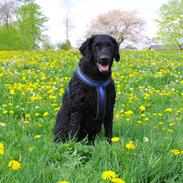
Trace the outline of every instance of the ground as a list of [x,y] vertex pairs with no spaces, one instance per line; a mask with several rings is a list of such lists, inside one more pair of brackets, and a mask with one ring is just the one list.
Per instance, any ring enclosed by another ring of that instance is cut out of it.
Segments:
[[120,63],[114,63],[113,72],[113,78],[115,81],[117,92],[117,98],[115,108],[113,141],[111,145],[103,138],[103,133],[95,140],[95,146],[89,146],[84,143],[77,143],[70,141],[64,144],[53,144],[53,129],[57,112],[61,104],[61,98],[80,57],[79,51],[65,51],[61,52],[49,51],[32,51],[28,52],[24,51],[0,51],[0,182],[7,183],[21,183],[25,182],[40,183],[55,183],[65,181],[71,183],[102,183],[113,182],[118,183],[122,182],[131,183],[155,183],[159,182],[172,183],[176,182],[179,183],[183,182],[183,121],[183,52],[179,51],[122,51]]

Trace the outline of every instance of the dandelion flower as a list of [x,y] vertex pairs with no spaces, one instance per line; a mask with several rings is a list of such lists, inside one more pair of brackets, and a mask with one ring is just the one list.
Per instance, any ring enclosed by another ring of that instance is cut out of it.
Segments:
[[169,113],[173,112],[173,109],[172,108],[167,108],[167,110],[166,108],[164,112],[171,112]]
[[140,111],[145,111],[146,107],[143,105],[142,105],[139,107]]
[[101,179],[107,180],[111,180],[111,179],[116,177],[117,176],[115,172],[110,170],[106,171],[104,171],[101,176],[103,178]]
[[44,112],[43,117],[45,117],[49,115],[49,113],[48,112]]
[[147,115],[145,114],[141,114],[141,117],[145,117]]
[[125,146],[126,149],[131,150],[135,150],[136,149],[136,145],[133,141],[129,141]]
[[21,163],[15,160],[11,160],[8,164],[8,168],[9,167],[13,170],[17,170],[21,168]]
[[173,123],[171,123],[167,126],[171,127],[175,125],[176,124],[172,122]]
[[112,140],[110,141],[115,142],[117,142],[121,139],[118,137],[114,137],[110,139]]
[[174,154],[172,155],[178,156],[182,154],[183,154],[183,151],[177,149],[173,149],[170,151]]
[[5,123],[1,122],[0,123],[0,127],[5,127],[7,125]]
[[37,111],[35,114],[35,118],[36,117],[40,115]]
[[22,122],[25,124],[29,124],[29,122],[30,121],[26,120]]
[[125,183],[125,181],[119,178],[113,178],[110,180],[114,183]]
[[28,149],[28,152],[32,152],[35,147],[34,146],[30,146]]
[[39,128],[42,128],[43,126],[40,122],[38,125]]
[[9,112],[7,110],[3,110],[3,114],[7,114]]
[[68,181],[62,180],[64,181],[60,181],[57,183],[70,183]]
[[37,139],[41,138],[41,135],[35,135],[34,138]]
[[11,95],[15,95],[15,90],[14,89],[10,89],[10,93]]
[[143,141],[144,143],[148,143],[149,141],[148,137],[143,137]]
[[4,144],[0,143],[0,155],[4,155]]
[[128,116],[128,115],[132,115],[133,113],[133,111],[129,110],[123,113]]

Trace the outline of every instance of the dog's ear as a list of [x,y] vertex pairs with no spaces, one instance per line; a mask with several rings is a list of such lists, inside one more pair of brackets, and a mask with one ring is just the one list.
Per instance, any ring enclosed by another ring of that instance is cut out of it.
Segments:
[[117,62],[120,60],[120,54],[119,45],[115,39],[114,38],[115,49],[115,53],[114,57]]
[[80,52],[84,57],[87,56],[91,56],[92,50],[92,44],[95,36],[94,35],[89,38],[83,43],[82,44],[80,48],[79,47]]

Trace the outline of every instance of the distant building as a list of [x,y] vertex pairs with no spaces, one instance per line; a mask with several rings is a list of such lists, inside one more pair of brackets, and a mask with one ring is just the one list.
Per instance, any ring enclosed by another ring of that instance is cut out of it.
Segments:
[[[156,50],[163,50],[167,48],[159,44],[153,44],[149,46],[149,50],[153,50],[151,51]],[[179,46],[175,45],[173,45],[169,48],[172,50],[179,50],[177,49],[183,50],[183,44]]]
[[157,44],[155,45],[150,45],[149,50],[163,50],[164,49],[162,45]]
[[183,43],[180,47],[181,50],[183,50]]

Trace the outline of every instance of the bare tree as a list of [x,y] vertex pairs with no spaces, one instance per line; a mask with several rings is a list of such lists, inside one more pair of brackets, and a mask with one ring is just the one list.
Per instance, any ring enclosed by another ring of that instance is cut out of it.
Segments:
[[145,24],[143,19],[139,17],[136,11],[123,11],[115,9],[104,14],[100,15],[92,22],[90,27],[87,33],[87,36],[89,36],[93,34],[101,33],[104,34],[108,34],[116,38],[117,42],[120,44],[126,39],[132,41],[137,41],[139,36],[140,32],[142,32],[144,24]]
[[66,40],[70,40],[69,39],[70,32],[73,27],[70,17],[69,13],[69,9],[66,9],[66,15],[65,13],[64,23],[66,36]]
[[63,20],[63,23],[65,27],[66,41],[66,43],[69,39],[70,33],[71,31],[74,27],[72,23],[72,20],[70,16],[70,12],[73,2],[72,4],[72,0],[63,0],[63,4],[65,12],[65,16]]
[[13,1],[4,0],[4,1],[0,3],[0,24],[5,25],[7,27],[8,27],[12,20],[13,20],[15,12],[16,6],[15,2]]

